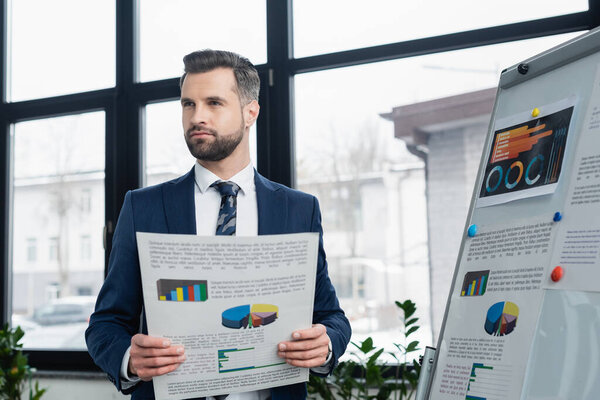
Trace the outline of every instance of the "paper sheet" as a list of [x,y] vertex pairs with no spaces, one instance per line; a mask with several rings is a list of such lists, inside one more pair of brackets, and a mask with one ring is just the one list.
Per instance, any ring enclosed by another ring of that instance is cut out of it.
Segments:
[[153,379],[156,400],[198,397],[249,391],[307,381],[309,369],[290,366],[277,356],[277,343],[291,339],[291,332],[311,327],[318,248],[318,233],[310,233],[249,237],[238,237],[159,234],[137,232],[137,238],[146,315],[149,335],[169,338],[175,344],[185,345],[186,360],[176,371]]
[[600,203],[600,66],[597,66],[593,90],[586,112],[575,153],[574,164],[570,178],[564,209],[561,210],[563,217],[560,222],[557,240],[552,259],[552,266],[561,266],[564,271],[563,278],[557,282],[547,281],[546,288],[553,289],[599,291],[598,282],[600,282],[600,215],[597,208]]
[[484,207],[508,202],[519,199],[553,193],[559,180],[568,141],[569,131],[577,97],[571,97],[561,101],[539,107],[539,115],[532,118],[532,109],[515,115],[499,119],[494,124],[494,136],[477,202],[477,207]]
[[536,217],[513,224],[506,223],[479,227],[479,234],[466,240],[458,272],[457,283],[452,294],[445,327],[430,398],[434,400],[451,400],[478,399],[499,400],[519,398],[531,344],[543,297],[543,281],[550,256],[556,225],[546,217]]

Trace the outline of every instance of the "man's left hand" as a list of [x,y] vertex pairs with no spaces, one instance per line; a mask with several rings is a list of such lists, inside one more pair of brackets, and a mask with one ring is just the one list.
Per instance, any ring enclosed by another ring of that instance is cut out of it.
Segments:
[[329,351],[329,346],[330,340],[327,334],[325,326],[321,324],[313,324],[312,328],[295,331],[292,335],[293,341],[288,341],[279,343],[278,348],[278,356],[285,359],[288,364],[300,367],[305,367],[309,368],[322,366],[326,361]]

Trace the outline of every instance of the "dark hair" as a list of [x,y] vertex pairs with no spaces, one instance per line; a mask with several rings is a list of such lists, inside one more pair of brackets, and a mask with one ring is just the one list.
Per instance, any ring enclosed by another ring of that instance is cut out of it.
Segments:
[[185,78],[188,73],[199,73],[208,72],[218,68],[229,68],[233,70],[236,81],[238,94],[243,105],[258,99],[260,86],[260,81],[258,73],[253,64],[246,58],[232,52],[217,50],[205,49],[191,53],[183,57],[184,67],[184,73],[180,79],[180,89],[182,86]]

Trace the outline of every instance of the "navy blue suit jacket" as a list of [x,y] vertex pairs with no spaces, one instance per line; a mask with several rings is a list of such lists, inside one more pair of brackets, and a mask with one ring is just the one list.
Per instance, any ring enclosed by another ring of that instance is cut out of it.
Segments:
[[[108,274],[97,299],[96,308],[90,319],[90,324],[86,332],[86,340],[89,352],[96,364],[106,372],[110,380],[121,390],[120,369],[124,353],[130,345],[131,337],[139,332],[148,333],[143,315],[143,300],[135,231],[180,234],[196,234],[194,194],[194,168],[190,172],[179,178],[159,185],[127,192],[113,238],[113,246],[110,256]],[[258,235],[309,232],[319,232],[320,236],[314,305],[313,322],[325,325],[332,344],[334,365],[344,352],[351,335],[350,325],[339,305],[334,289],[329,279],[322,239],[321,217],[318,202],[315,197],[267,180],[255,171],[255,182],[258,213]],[[306,399],[306,385],[302,383],[294,385],[271,388],[272,399]],[[154,399],[152,381],[141,383],[123,393],[132,392],[132,399]]]

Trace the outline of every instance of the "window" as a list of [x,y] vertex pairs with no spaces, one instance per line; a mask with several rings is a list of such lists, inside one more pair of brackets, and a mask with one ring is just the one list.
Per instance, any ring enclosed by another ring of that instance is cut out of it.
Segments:
[[264,63],[266,59],[266,0],[238,0],[207,2],[188,0],[179,0],[166,2],[159,0],[145,0],[140,2],[140,81],[178,77],[183,73],[182,64],[183,56],[193,51],[207,48],[229,50],[242,54],[250,59],[256,65]]
[[[496,86],[502,69],[568,39],[571,35],[561,36],[457,51],[360,66],[297,75],[295,79],[296,111],[296,165],[298,188],[318,196],[323,216],[324,244],[331,262],[330,275],[335,286],[340,288],[340,301],[353,325],[353,341],[363,340],[368,336],[377,335],[380,343],[392,350],[398,327],[399,319],[393,315],[393,301],[409,298],[417,304],[421,327],[419,340],[423,343],[432,343],[432,332],[439,330],[438,321],[442,320],[450,276],[443,274],[445,280],[433,279],[434,289],[430,295],[430,264],[436,274],[442,274],[440,256],[455,260],[460,246],[460,238],[469,203],[470,197],[453,199],[452,203],[460,202],[458,221],[441,247],[435,237],[428,237],[428,222],[436,223],[435,215],[427,216],[427,205],[437,200],[426,198],[426,167],[423,161],[408,150],[404,141],[394,135],[394,126],[381,116],[396,107]],[[480,141],[474,151],[478,160],[486,130],[482,128]],[[459,190],[470,193],[474,182],[468,181]],[[429,251],[434,245],[437,250],[429,260]],[[468,169],[474,180],[477,167]],[[430,308],[434,309],[435,327],[431,318]],[[432,171],[430,163],[428,171],[430,182]]]
[[[92,187],[98,193],[104,193],[104,112],[94,112],[15,123],[13,130],[14,165],[12,178],[14,198],[12,204],[14,256],[12,262],[13,286],[12,313],[20,318],[34,321],[38,325],[27,325],[25,347],[71,348],[73,342],[84,350],[83,335],[86,323],[66,324],[68,319],[58,319],[51,324],[45,316],[42,324],[35,319],[49,309],[74,307],[82,301],[76,294],[79,286],[90,286],[94,288],[93,295],[97,294],[103,278],[104,262],[100,235],[104,219],[103,201],[88,212],[82,212],[79,193]],[[32,233],[49,238],[49,259],[37,257],[37,239],[31,237]],[[25,253],[27,263],[36,263],[34,268],[28,267],[20,255]],[[89,232],[98,232],[94,242]],[[54,301],[64,302],[64,305],[54,307]],[[19,249],[26,242],[26,252]],[[78,340],[72,339],[77,335],[82,335]]]
[[442,0],[422,0],[417,2],[390,0],[376,0],[367,2],[356,0],[335,0],[331,1],[307,0],[298,0],[293,2],[294,34],[294,57],[302,57],[409,40],[506,24],[588,10],[588,0],[576,0],[567,2],[558,0],[535,0],[524,2],[516,0],[507,0],[500,2],[484,2],[469,0],[446,1]]
[[85,213],[90,213],[92,209],[92,196],[91,194],[92,192],[90,188],[85,188],[81,190],[81,202],[80,207],[82,212]]
[[37,239],[33,238],[28,238],[26,239],[27,243],[27,249],[26,247],[27,255],[27,261],[31,263],[33,263],[37,261]]
[[87,261],[91,260],[91,240],[89,235],[82,235],[80,239],[80,259],[83,261]]
[[58,250],[59,248],[58,237],[50,237],[49,240],[49,258],[48,256],[49,261],[58,261]]
[[115,2],[99,0],[82,1],[74,0],[39,1],[34,0],[9,0],[10,42],[9,65],[9,99],[14,101],[53,96],[104,88],[113,86],[115,81]]

